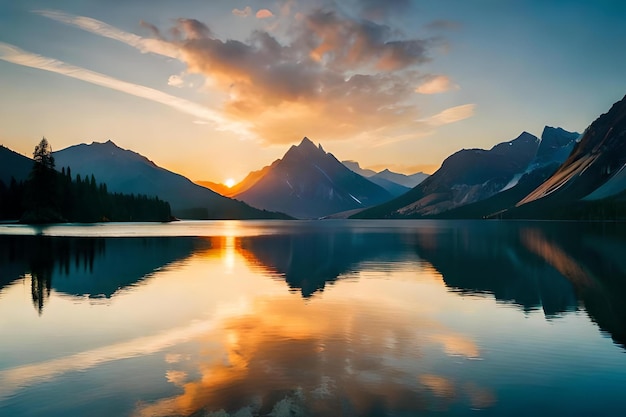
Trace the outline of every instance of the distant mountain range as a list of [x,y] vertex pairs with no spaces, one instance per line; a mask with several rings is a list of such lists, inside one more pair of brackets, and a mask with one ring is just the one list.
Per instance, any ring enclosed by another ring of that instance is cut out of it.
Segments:
[[405,193],[428,177],[428,174],[420,172],[411,175],[407,175],[393,172],[388,169],[378,172],[368,169],[362,169],[357,161],[341,161],[344,165],[354,172],[365,177],[372,182],[379,185],[385,189],[391,194],[396,197]]
[[298,146],[292,146],[283,157],[259,171],[251,173],[239,186],[241,191],[233,196],[255,207],[276,211],[281,211],[298,218],[318,218],[338,212],[368,207],[390,200],[394,196],[382,187],[351,171],[337,160],[332,154],[328,153],[305,137]]
[[[119,147],[112,142],[76,145],[54,153],[57,168],[70,166],[73,175],[94,176],[112,192],[154,195],[171,203],[173,215],[182,218],[206,219],[299,218],[349,217],[358,218],[491,218],[570,219],[626,219],[626,96],[590,125],[582,135],[546,125],[540,139],[525,131],[514,139],[499,144],[490,149],[463,149],[446,158],[439,169],[430,176],[423,173],[405,175],[385,170],[378,172],[361,168],[356,161],[341,162],[305,137],[298,146],[292,146],[282,158],[259,170],[251,172],[243,181],[230,188],[211,182],[194,183],[182,176],[159,167],[142,155]],[[0,182],[7,188],[13,176],[18,182],[27,179],[32,166],[31,159],[0,146]]]
[[392,182],[409,189],[416,186],[426,179],[430,175],[420,172],[409,175],[398,173],[385,169],[379,172],[369,169],[364,169],[360,167],[359,162],[349,160],[341,162],[351,170],[367,178],[371,181],[376,183],[380,180],[383,184],[386,182]]
[[540,140],[524,131],[520,136],[513,140],[499,144],[488,150],[477,149],[461,150],[446,159],[438,170],[409,192],[382,205],[365,210],[354,217],[362,218],[393,217],[420,217],[434,215],[459,206],[481,200],[498,193],[513,179],[515,175],[524,171],[536,154]]
[[242,202],[227,198],[199,185],[180,175],[159,167],[145,157],[133,151],[122,149],[110,140],[104,143],[80,144],[53,153],[58,168],[70,166],[73,175],[79,174],[84,177],[94,175],[98,182],[106,183],[109,191],[128,194],[145,194],[149,196],[157,196],[161,199],[170,202],[173,215],[182,218],[205,219],[250,219],[289,218],[287,216],[253,208]]
[[354,214],[353,218],[392,218],[415,217],[476,218],[493,217],[539,219],[626,219],[626,96],[590,125],[582,136],[559,128],[545,127],[541,141],[525,132],[513,141],[501,143],[490,150],[462,150],[446,159],[439,170],[409,192],[386,203]]

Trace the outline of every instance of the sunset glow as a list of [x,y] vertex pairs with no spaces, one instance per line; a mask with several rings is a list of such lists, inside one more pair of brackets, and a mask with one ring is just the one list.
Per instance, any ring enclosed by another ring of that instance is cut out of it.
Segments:
[[224,184],[229,188],[233,187],[236,183],[236,181],[234,179],[230,178],[226,180],[225,180]]
[[155,8],[137,0],[115,4],[61,0],[42,9],[42,2],[30,0],[0,4],[0,143],[27,156],[43,134],[57,151],[76,144],[112,140],[121,147],[140,153],[159,165],[192,179],[219,182],[226,174],[238,179],[273,162],[306,135],[341,160],[357,160],[363,167],[411,174],[420,171],[433,172],[449,154],[463,148],[487,148],[527,131],[538,136],[545,125],[560,126],[570,131],[583,131],[595,117],[623,95],[626,58],[617,53],[626,34],[620,17],[626,14],[625,6],[617,2],[591,2],[579,0],[558,7],[536,0],[522,3],[494,2],[486,14],[469,3],[452,0],[437,2],[358,0],[345,3],[293,0],[210,2],[195,0],[159,3]]

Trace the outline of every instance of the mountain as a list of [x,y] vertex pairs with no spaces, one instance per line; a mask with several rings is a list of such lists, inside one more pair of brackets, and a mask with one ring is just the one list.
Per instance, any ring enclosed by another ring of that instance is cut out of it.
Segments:
[[575,132],[569,132],[563,129],[546,126],[543,131],[540,144],[535,156],[524,172],[515,175],[511,181],[498,193],[486,199],[455,208],[436,215],[437,218],[484,218],[514,206],[553,174],[566,159],[573,148],[580,134]]
[[624,171],[626,164],[626,96],[620,101],[614,104],[608,112],[602,115],[589,126],[568,157],[553,175],[526,196],[513,208],[508,210],[504,217],[561,218],[606,218],[607,210],[613,211],[615,215],[626,212],[626,175]]
[[352,217],[358,218],[419,217],[434,215],[456,207],[485,199],[499,192],[518,174],[523,172],[536,155],[539,145],[539,139],[527,132],[523,133],[513,140],[501,143],[488,150],[477,149],[461,150],[447,158],[438,170],[409,192],[382,205],[365,210]]
[[[379,173],[369,169],[362,169],[357,161],[342,161],[342,164],[352,171],[366,178],[372,182],[380,186],[390,193],[394,198],[407,192],[411,188],[385,178],[379,177]],[[402,173],[397,175],[403,175]]]
[[545,126],[541,136],[541,141],[537,153],[524,172],[517,174],[502,190],[506,190],[516,185],[520,178],[525,175],[537,170],[548,171],[550,175],[554,173],[570,154],[580,134],[576,132],[569,132],[559,127],[557,128]]
[[410,188],[399,184],[395,182],[379,177],[377,175],[366,178],[373,183],[378,185],[390,193],[394,197],[399,196],[409,191]]
[[387,169],[379,172],[372,177],[378,179],[383,179],[394,182],[409,188],[413,188],[425,180],[430,175],[420,172],[409,175],[398,173],[393,172]]
[[9,149],[1,145],[0,146],[0,181],[9,186],[12,176],[17,182],[27,180],[33,165],[33,160]]
[[181,218],[212,219],[287,218],[286,216],[253,208],[242,202],[224,197],[208,189],[193,183],[189,179],[160,167],[138,153],[120,148],[110,140],[104,143],[80,144],[53,153],[57,168],[70,166],[73,175],[79,174],[84,177],[94,175],[98,182],[106,183],[109,191],[128,194],[144,194],[150,196],[157,196],[161,199],[170,202],[173,215]]
[[355,161],[349,160],[345,160],[347,161],[341,161],[344,166],[345,166],[352,171],[364,177],[369,178],[377,174],[377,172],[373,170],[369,169],[361,168],[359,163]]
[[247,190],[266,174],[271,167],[267,166],[260,170],[251,172],[240,182],[231,187],[225,185],[220,183],[216,183],[208,181],[196,181],[196,183],[227,197],[232,197]]
[[369,169],[365,169],[361,168],[358,162],[348,160],[341,163],[354,172],[369,179],[369,180],[378,184],[384,187],[390,182],[400,185],[408,189],[412,188],[416,186],[430,175],[420,172],[409,175],[394,172],[387,169],[379,172]]
[[379,204],[392,198],[391,194],[378,185],[351,171],[342,164],[331,154],[326,152],[305,137],[298,146],[292,146],[283,157],[262,170],[262,176],[255,181],[253,185],[235,197],[253,206],[269,210],[284,212],[298,218],[318,218],[334,213]]

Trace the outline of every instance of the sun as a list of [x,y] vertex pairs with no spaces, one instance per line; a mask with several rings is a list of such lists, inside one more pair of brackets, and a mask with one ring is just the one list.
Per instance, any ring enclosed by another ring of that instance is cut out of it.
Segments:
[[230,188],[236,184],[236,181],[234,179],[230,178],[225,181],[225,185],[229,188]]

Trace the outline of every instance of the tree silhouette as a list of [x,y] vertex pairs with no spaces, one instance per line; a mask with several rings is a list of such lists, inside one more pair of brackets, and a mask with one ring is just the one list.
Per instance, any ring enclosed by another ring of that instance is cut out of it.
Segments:
[[63,219],[59,211],[57,191],[57,173],[54,168],[55,164],[50,144],[44,136],[33,152],[34,162],[29,179],[27,212],[24,215],[23,220],[32,223],[41,223],[62,221]]
[[[73,182],[71,167],[63,167],[59,173],[55,169],[55,163],[50,144],[44,136],[33,152],[34,163],[28,181],[24,183],[17,183],[13,178],[10,187],[0,181],[0,219],[14,219],[19,217],[22,223],[53,223],[70,221],[88,223],[106,221],[171,221],[171,209],[169,203],[158,198],[144,195],[127,195],[109,192],[106,185],[98,182],[93,174],[77,174]],[[24,208],[20,203],[25,200]],[[22,195],[26,196],[23,200]]]

